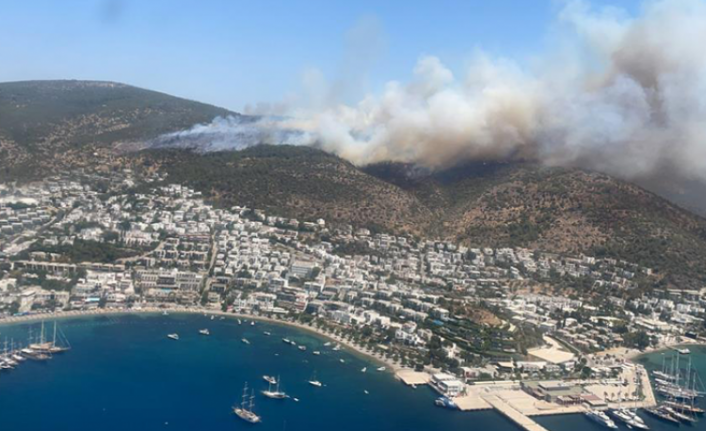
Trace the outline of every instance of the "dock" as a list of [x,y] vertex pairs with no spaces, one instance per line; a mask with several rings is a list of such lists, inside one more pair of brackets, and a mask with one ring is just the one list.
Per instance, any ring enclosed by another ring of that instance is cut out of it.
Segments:
[[549,431],[543,427],[527,416],[517,410],[496,395],[489,395],[483,398],[489,405],[523,429],[527,431]]
[[431,377],[428,373],[424,372],[417,372],[413,370],[407,369],[397,370],[396,377],[405,384],[409,386],[414,385],[425,385],[429,383]]

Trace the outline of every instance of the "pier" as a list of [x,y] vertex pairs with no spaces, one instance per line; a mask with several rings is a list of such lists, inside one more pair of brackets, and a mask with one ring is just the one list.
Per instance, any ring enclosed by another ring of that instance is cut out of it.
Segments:
[[549,431],[527,416],[517,410],[496,395],[489,395],[484,397],[484,401],[491,405],[493,408],[512,421],[521,428],[527,431]]

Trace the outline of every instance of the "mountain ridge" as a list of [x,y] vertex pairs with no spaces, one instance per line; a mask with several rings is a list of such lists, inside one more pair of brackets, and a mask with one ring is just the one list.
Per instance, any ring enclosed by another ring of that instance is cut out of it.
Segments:
[[266,210],[275,215],[305,219],[323,218],[334,224],[349,224],[386,232],[453,240],[477,246],[520,246],[564,253],[580,253],[626,259],[652,268],[660,274],[665,286],[700,288],[706,283],[706,271],[701,263],[706,261],[706,220],[638,186],[598,173],[566,168],[550,168],[527,162],[505,163],[464,163],[448,169],[433,171],[409,164],[381,163],[360,167],[316,148],[262,145],[235,152],[199,152],[171,148],[138,150],[155,137],[211,122],[215,116],[240,115],[224,109],[118,83],[99,81],[24,81],[0,84],[0,180],[30,180],[73,169],[122,169],[129,166],[138,171],[161,171],[169,174],[169,180],[193,186],[218,205],[245,205]]
[[312,148],[264,145],[235,152],[196,154],[184,150],[143,152],[137,157],[153,169],[161,169],[169,173],[169,180],[187,184],[205,193],[214,203],[225,206],[238,204],[265,210],[280,216],[310,219],[321,217],[334,224],[348,224],[380,231],[452,240],[475,246],[525,247],[560,253],[596,255],[632,261],[647,266],[664,275],[665,284],[700,288],[706,279],[706,273],[700,264],[706,257],[706,220],[638,186],[599,173],[565,168],[550,168],[527,163],[473,164],[450,171],[419,173],[413,167],[389,163],[359,168],[336,156]]
[[32,178],[39,177],[47,172],[79,166],[87,166],[113,158],[113,147],[116,143],[146,140],[167,133],[182,130],[196,124],[210,122],[215,116],[240,115],[222,108],[124,84],[106,81],[53,80],[49,81],[19,81],[0,84],[0,178]]

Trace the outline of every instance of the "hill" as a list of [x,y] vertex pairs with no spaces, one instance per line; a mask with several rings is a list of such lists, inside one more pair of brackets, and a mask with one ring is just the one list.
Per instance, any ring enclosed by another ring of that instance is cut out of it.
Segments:
[[26,81],[22,82],[0,83],[0,178],[32,177],[52,170],[94,164],[99,160],[107,159],[113,156],[112,148],[116,143],[155,138],[162,134],[185,129],[195,124],[209,122],[218,115],[238,115],[224,109],[118,83],[94,81]]
[[409,233],[421,233],[418,227],[424,224],[433,214],[413,196],[396,186],[371,176],[360,170],[350,163],[338,157],[313,148],[286,146],[268,146],[260,145],[236,152],[217,152],[198,154],[184,150],[150,150],[136,154],[137,164],[148,168],[165,170],[169,175],[169,181],[188,184],[205,193],[216,203],[223,206],[244,205],[254,208],[267,210],[274,214],[308,220],[322,217],[329,221]]
[[515,246],[536,248],[551,252],[581,253],[624,259],[650,267],[663,276],[664,285],[698,288],[706,281],[706,271],[701,263],[706,259],[706,220],[699,217],[639,187],[601,174],[572,169],[547,168],[529,164],[469,164],[439,172],[429,172],[410,165],[384,163],[359,168],[337,157],[312,148],[281,146],[260,146],[241,151],[198,155],[187,151],[149,151],[138,154],[139,163],[152,169],[165,169],[173,181],[189,184],[206,193],[217,205],[239,204],[267,210],[279,215],[308,219],[321,217],[332,223],[347,223],[379,230],[455,240],[478,246]]
[[124,143],[146,142],[166,133],[187,129],[195,124],[210,122],[215,116],[237,115],[223,109],[117,83],[89,81],[33,81],[0,84],[0,180],[40,178],[56,171],[77,168],[117,169],[127,166],[168,172],[171,180],[189,184],[207,194],[217,205],[245,205],[268,210],[274,214],[310,220],[321,217],[332,223],[344,223],[389,232],[457,240],[479,246],[523,246],[558,252],[583,253],[627,259],[656,269],[667,285],[701,288],[706,280],[706,221],[640,187],[604,175],[572,169],[547,168],[525,163],[470,163],[436,173],[406,164],[382,163],[361,168],[330,154],[311,148],[284,146],[258,146],[238,152],[197,153],[174,149],[155,149],[126,153]]

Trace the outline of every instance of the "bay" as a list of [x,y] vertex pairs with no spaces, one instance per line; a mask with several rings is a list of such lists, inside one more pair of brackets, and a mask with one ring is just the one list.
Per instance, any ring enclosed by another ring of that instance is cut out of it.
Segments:
[[[124,315],[89,317],[60,320],[59,324],[71,343],[73,349],[43,363],[26,361],[12,371],[0,373],[0,429],[29,431],[138,430],[298,430],[479,430],[516,431],[518,427],[494,411],[469,413],[446,410],[434,406],[435,393],[425,386],[414,390],[405,386],[388,373],[374,371],[378,364],[347,350],[336,352],[325,346],[326,339],[292,327],[261,322],[239,325],[235,319],[213,320],[202,315],[176,314],[172,315]],[[589,431],[604,429],[579,414],[535,418],[550,431]],[[261,424],[253,425],[243,422],[232,413],[231,406],[239,402],[245,382],[256,391],[255,410],[264,419]],[[300,401],[266,399],[258,393],[268,385],[261,377],[266,374],[280,376],[283,390]],[[31,326],[36,334],[40,327],[37,322],[0,326],[0,341],[10,337],[25,342]],[[706,348],[692,347],[694,366],[703,376],[706,371]],[[638,359],[650,369],[660,368],[662,353],[654,353]],[[677,427],[641,414],[653,430],[670,430]],[[285,337],[307,347],[305,352],[282,342]],[[325,387],[315,388],[306,382],[315,374]],[[688,428],[706,431],[706,420]],[[166,335],[173,332],[180,334],[180,341],[169,340]],[[209,328],[211,336],[199,335],[198,329]],[[312,355],[313,350],[321,350],[321,356]]]

